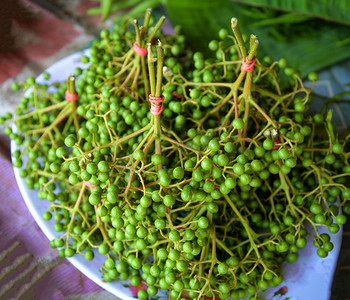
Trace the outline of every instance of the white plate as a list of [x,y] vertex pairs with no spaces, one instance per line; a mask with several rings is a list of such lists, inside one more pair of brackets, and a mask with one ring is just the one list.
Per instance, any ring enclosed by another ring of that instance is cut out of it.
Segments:
[[[271,299],[275,300],[279,299],[302,300],[328,300],[330,296],[332,281],[341,245],[342,229],[339,232],[331,236],[334,248],[327,258],[322,259],[318,257],[310,239],[307,246],[299,252],[299,259],[295,264],[284,264],[284,281],[279,287],[267,290],[264,294],[264,298],[267,300]],[[106,258],[95,251],[95,257],[93,261],[86,261],[82,255],[77,255],[71,258],[67,258],[76,268],[93,281],[108,291],[120,298],[127,300],[135,299],[128,287],[129,283],[125,281],[116,281],[108,283],[104,282],[101,274],[99,270],[105,259]],[[42,217],[43,213],[48,209],[50,202],[38,199],[37,195],[37,191],[28,189],[25,184],[25,180],[19,176],[19,169],[14,168],[15,177],[21,193],[30,212],[39,226],[50,241],[51,240],[60,237],[62,233],[58,233],[53,230],[54,221],[44,221]],[[46,70],[51,76],[50,81],[55,82],[60,81],[64,81],[68,75],[73,73],[75,67],[86,68],[86,65],[80,62],[81,55],[88,55],[88,50],[75,53],[57,62]],[[12,140],[11,145],[12,152],[19,148]],[[46,82],[41,74],[36,81],[42,83]],[[283,295],[276,294],[279,290]],[[163,295],[159,297],[166,299]]]

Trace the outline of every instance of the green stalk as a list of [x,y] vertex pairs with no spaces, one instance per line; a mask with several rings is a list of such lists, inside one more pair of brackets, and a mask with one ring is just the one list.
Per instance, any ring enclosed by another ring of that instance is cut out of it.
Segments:
[[[143,26],[140,29],[141,40],[139,46],[141,47],[145,47],[145,42],[146,44],[145,37],[148,32],[149,21],[150,21],[152,11],[151,9],[147,9],[146,14],[145,12],[144,22]],[[144,83],[145,94],[146,98],[147,98],[150,92],[149,89],[149,84],[146,67],[146,61],[145,57],[141,57],[141,63],[142,75]]]
[[[151,95],[156,97],[160,97],[162,93],[162,87],[163,71],[164,57],[164,53],[162,48],[162,44],[159,42],[157,46],[157,54],[158,58],[157,63],[157,80],[156,82],[154,63],[156,60],[153,56],[151,49],[151,45],[149,43],[148,46],[148,62],[150,82],[151,91]],[[160,137],[161,132],[159,131],[161,130],[160,125],[160,115],[156,116],[153,116],[154,120],[155,128],[155,132],[156,136]]]
[[[155,72],[154,63],[156,60],[153,56],[150,43],[148,43],[148,60],[149,74],[151,91],[151,95],[156,97],[161,94],[161,89],[159,92],[159,80],[157,77],[157,83],[156,85]],[[156,115],[152,115],[152,119],[154,122],[154,126],[155,148],[155,153],[161,155],[160,134],[161,136],[160,115],[154,116]],[[158,63],[157,74],[159,74],[159,60]],[[161,169],[161,165],[159,165],[157,169]],[[159,51],[157,46],[157,52]]]
[[257,37],[258,36],[252,35],[251,35],[251,46],[249,51],[248,58],[250,60],[252,60],[256,54],[259,45],[259,41]]
[[232,18],[231,21],[231,28],[234,34],[238,44],[240,50],[241,58],[245,58],[247,55],[247,53],[244,41],[238,24],[238,20],[236,18]]
[[135,28],[136,38],[136,42],[139,47],[141,47],[141,38],[139,25],[137,19],[134,19],[133,22]]
[[[157,54],[158,58],[157,65],[157,80],[155,94],[156,97],[160,97],[162,93],[162,87],[163,71],[164,55],[161,42],[159,40],[157,47]],[[156,154],[162,155],[161,154],[161,146],[160,142],[161,134],[161,130],[160,115],[156,115],[158,116],[154,116],[155,132],[156,139],[155,140],[155,144]],[[162,166],[158,166],[159,169]]]
[[84,184],[82,184],[82,187],[80,192],[79,195],[78,199],[74,206],[71,218],[68,229],[67,230],[66,243],[66,247],[68,247],[69,238],[70,232],[71,234],[73,223],[74,225],[75,216],[79,208],[81,202],[83,198],[86,187],[86,185]]
[[[248,98],[251,94],[251,90],[252,82],[253,72],[245,72],[247,73],[246,77],[243,91],[243,95]],[[259,47],[259,42],[256,36],[254,35],[251,36],[251,42],[250,40],[251,47],[248,55],[248,59],[249,61],[253,59],[257,51],[258,45]]]
[[286,181],[285,176],[281,171],[279,171],[279,175],[281,182],[281,187],[284,191],[285,192],[288,203],[290,206],[291,211],[293,216],[297,216],[296,211],[295,211],[291,196],[289,191],[290,189]]
[[163,23],[165,19],[165,16],[162,16],[159,20],[155,26],[153,30],[149,36],[147,40],[147,43],[150,43],[159,29]]
[[[249,114],[250,108],[250,104],[248,100],[248,99],[252,98],[251,95],[251,89],[253,76],[253,72],[245,72],[243,73],[247,73],[246,76],[243,91],[243,96],[245,100],[245,108],[243,120],[244,124],[243,133],[243,137],[245,137],[247,132]],[[249,61],[253,59],[256,53],[259,43],[257,36],[253,35],[251,35],[250,40],[250,50],[248,55],[248,59]]]
[[254,234],[254,232],[249,225],[248,221],[244,218],[230,198],[226,195],[223,195],[225,199],[231,207],[234,212],[240,220],[247,233],[252,249],[256,252],[257,257],[260,258],[260,253],[257,246],[254,241],[255,232]]
[[152,11],[152,9],[147,9],[145,14],[143,28],[144,33],[147,34],[149,23],[151,17]]
[[157,76],[156,93],[156,97],[160,97],[162,93],[162,88],[163,72],[164,58],[164,54],[162,46],[162,44],[159,40],[158,42],[157,49]]
[[76,93],[75,86],[75,76],[71,75],[67,77],[67,89],[69,93],[74,94]]
[[149,85],[147,73],[146,68],[146,62],[145,57],[141,57],[141,65],[143,81],[144,81],[145,97],[147,98],[150,92],[149,91]]
[[150,43],[149,42],[147,47],[148,49],[148,63],[149,75],[150,85],[151,95],[155,95],[156,84],[155,79],[155,70],[154,65],[155,59],[153,56]]

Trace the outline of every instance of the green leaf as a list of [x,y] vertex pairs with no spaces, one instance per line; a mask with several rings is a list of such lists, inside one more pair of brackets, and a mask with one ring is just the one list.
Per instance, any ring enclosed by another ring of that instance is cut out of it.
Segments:
[[[126,9],[128,9],[142,2],[142,0],[118,0],[115,4],[113,0],[112,3],[112,5],[110,9],[109,14],[115,12]],[[99,7],[94,7],[90,8],[87,12],[87,15],[102,15],[102,5]]]
[[101,7],[93,7],[89,9],[88,9],[86,13],[88,16],[97,15],[101,14],[102,12]]
[[243,4],[256,5],[273,8],[278,10],[292,12],[301,13],[310,16],[322,18],[331,21],[343,23],[350,25],[350,0],[232,0]]
[[136,0],[129,0],[128,2],[130,3],[134,1],[138,3],[129,11],[128,11],[127,15],[123,14],[123,15],[116,16],[114,19],[115,22],[117,22],[126,17],[130,17],[133,18],[145,13],[146,9],[151,8],[153,8],[161,4],[162,2],[162,0],[143,0],[145,1],[139,0],[135,1]]
[[102,0],[101,5],[101,11],[102,13],[101,18],[102,16],[102,21],[106,20],[109,15],[110,15],[113,3],[113,0]]
[[350,57],[350,43],[342,43],[349,35],[350,27],[344,25],[306,18],[303,22],[300,18],[294,23],[290,14],[280,16],[276,11],[247,6],[230,1],[222,0],[167,0],[167,13],[172,23],[181,25],[188,41],[194,50],[210,53],[208,49],[208,44],[211,40],[218,39],[218,31],[222,28],[226,28],[231,32],[230,23],[231,17],[236,17],[239,21],[242,32],[248,34],[254,33],[258,36],[260,41],[258,58],[268,55],[277,60],[283,57],[287,58],[291,65],[302,71],[304,76],[313,71],[317,71]]
[[251,26],[256,27],[263,26],[267,26],[279,24],[283,24],[298,23],[304,22],[311,19],[310,18],[310,17],[293,13],[289,13],[287,14],[283,14],[279,16],[271,18],[263,19],[254,23],[251,24]]
[[122,1],[118,1],[118,2],[113,4],[112,8],[112,12],[120,11],[121,10],[130,8],[135,5],[136,5],[142,1],[143,0],[124,0]]

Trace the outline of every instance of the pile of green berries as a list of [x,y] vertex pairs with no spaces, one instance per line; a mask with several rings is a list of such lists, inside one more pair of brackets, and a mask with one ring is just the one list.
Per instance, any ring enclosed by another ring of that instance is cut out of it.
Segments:
[[[165,36],[159,31],[163,18],[151,28],[154,22],[148,10],[141,27],[136,20],[132,31],[129,23],[117,24],[112,31],[102,30],[100,40],[94,41],[89,54],[81,59],[87,66],[84,70],[77,68],[65,83],[39,84],[32,78],[14,88],[27,90],[15,115],[16,132],[7,127],[4,131],[22,148],[13,153],[14,163],[30,189],[39,189],[38,197],[51,202],[50,209],[42,216],[46,220],[55,219],[54,230],[63,234],[49,243],[64,258],[79,253],[92,261],[95,247],[106,259],[101,269],[105,281],[129,279],[132,285],[147,284],[147,290],[140,290],[137,297],[144,299],[157,294],[159,289],[168,290],[171,299],[214,297],[238,299],[247,296],[255,300],[258,292],[283,283],[282,262],[297,262],[299,249],[307,245],[307,236],[312,236],[318,256],[326,257],[333,248],[331,237],[346,221],[345,213],[350,214],[349,163],[349,136],[336,135],[331,110],[325,115],[308,115],[311,91],[304,87],[297,71],[289,66],[286,58],[274,63],[269,56],[257,61],[253,72],[241,70],[242,58],[246,64],[253,63],[259,43],[256,36],[242,36],[236,18],[232,20],[233,36],[223,29],[219,31],[218,40],[210,41],[209,48],[216,56],[207,58],[200,52],[193,53],[187,47],[178,27],[174,35]],[[149,95],[158,99],[164,97],[162,114],[150,113]],[[65,101],[65,90],[80,95],[76,102]],[[133,49],[134,43],[147,50],[147,56],[139,56]],[[9,122],[12,116],[5,114],[0,123]],[[330,234],[318,232],[320,227],[326,227]],[[308,79],[316,81],[318,75],[311,73]],[[282,73],[288,78],[287,84],[280,79]]]

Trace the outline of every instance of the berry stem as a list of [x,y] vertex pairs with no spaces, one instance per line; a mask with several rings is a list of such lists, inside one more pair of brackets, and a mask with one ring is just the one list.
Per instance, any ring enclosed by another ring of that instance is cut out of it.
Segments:
[[68,229],[67,228],[66,237],[66,247],[68,247],[69,240],[69,236],[71,233],[72,228],[74,223],[75,217],[76,214],[79,208],[81,202],[83,198],[85,192],[86,186],[85,184],[82,184],[82,187],[78,197],[77,202],[76,202],[72,211],[72,214]]
[[239,47],[241,58],[241,59],[246,57],[247,55],[247,53],[244,41],[238,24],[238,20],[236,18],[232,18],[231,21],[231,28],[237,41]]
[[261,256],[256,244],[255,245],[254,238],[255,234],[249,225],[248,221],[244,218],[235,205],[232,201],[227,195],[223,195],[225,199],[231,207],[232,208],[234,212],[240,220],[247,233],[252,249],[254,250],[258,258],[262,257]]

